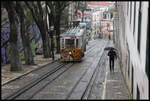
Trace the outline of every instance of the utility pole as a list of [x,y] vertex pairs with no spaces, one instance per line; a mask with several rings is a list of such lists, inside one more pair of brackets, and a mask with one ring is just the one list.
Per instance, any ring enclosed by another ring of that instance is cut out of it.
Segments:
[[[45,16],[48,16],[48,20],[47,18],[45,19],[49,21],[48,22],[47,25],[47,29],[49,34],[49,38],[52,33],[50,31],[50,27],[52,23],[51,22],[52,18],[51,15],[51,11],[49,7],[48,8],[47,0],[46,3],[46,13],[49,14]],[[52,56],[51,51],[50,53],[50,59]],[[51,49],[53,47],[50,47],[50,51]],[[47,21],[46,21],[46,22],[47,22]]]
[[101,19],[99,24],[100,24],[99,30],[100,28],[99,38],[101,38],[101,30],[102,32],[101,27],[102,27],[101,24]]
[[115,35],[114,24],[114,18],[113,20],[113,43],[115,43]]
[[54,44],[53,39],[53,35],[55,31],[52,25],[51,28],[50,34],[51,42],[51,48],[52,60],[55,60],[54,55]]

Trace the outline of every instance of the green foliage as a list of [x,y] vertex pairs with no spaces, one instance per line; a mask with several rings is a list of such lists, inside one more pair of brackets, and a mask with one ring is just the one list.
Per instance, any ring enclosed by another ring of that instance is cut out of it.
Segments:
[[54,47],[56,48],[57,47],[57,43],[56,36],[53,37],[54,43]]
[[32,14],[29,10],[27,6],[23,7],[25,8],[26,22],[27,28],[32,24],[34,23],[34,18],[33,20]]
[[23,60],[25,59],[24,55],[24,51],[23,51],[19,54],[22,61]]
[[11,71],[14,72],[18,72],[22,70],[23,69],[18,67],[15,67],[11,68]]
[[62,13],[63,15],[65,12],[65,10],[63,10]]
[[30,46],[32,51],[32,53],[35,57],[35,46],[34,42],[31,42]]
[[134,100],[134,98],[132,94],[130,97],[130,100]]
[[[32,41],[30,45],[32,52],[32,54],[35,55],[35,45]],[[21,60],[25,60],[24,52],[23,50],[20,54],[19,52],[19,55],[21,59]]]
[[110,13],[113,13],[114,12],[114,8],[112,7],[108,9],[109,14]]
[[31,12],[28,12],[26,17],[27,19],[26,18],[27,23],[26,23],[28,27],[35,22],[33,21],[35,20],[33,20]]

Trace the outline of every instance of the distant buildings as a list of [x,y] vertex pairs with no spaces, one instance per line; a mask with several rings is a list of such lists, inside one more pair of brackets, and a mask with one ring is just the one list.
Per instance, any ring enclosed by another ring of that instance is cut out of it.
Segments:
[[103,38],[101,37],[105,38],[106,37],[107,39],[107,35],[111,33],[108,32],[108,30],[111,30],[112,32],[113,28],[112,20],[113,16],[113,12],[114,2],[99,2],[93,1],[95,2],[88,2],[88,6],[91,10],[92,16],[91,24],[92,28],[92,33],[91,35],[92,39],[99,38],[99,37]]
[[94,39],[99,37],[100,31],[100,22],[102,18],[103,20],[103,13],[99,10],[94,9],[92,15],[92,22],[91,27],[92,25],[92,30],[93,36],[92,36]]

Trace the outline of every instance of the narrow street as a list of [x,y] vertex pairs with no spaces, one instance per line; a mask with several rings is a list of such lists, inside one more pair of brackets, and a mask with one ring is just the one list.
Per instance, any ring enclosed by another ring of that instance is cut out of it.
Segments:
[[57,100],[55,99],[64,100],[107,100],[120,100],[149,99],[149,24],[149,1],[127,1],[123,2],[119,1],[6,1],[2,0],[1,3],[1,72],[1,96],[2,100]]
[[[108,61],[107,52],[103,49],[109,45],[111,45],[112,41],[97,39],[99,40],[92,41],[88,43],[87,50],[83,59],[82,62],[73,63],[73,64],[69,63],[67,63],[71,65],[64,69],[61,68],[56,72],[30,88],[24,91],[23,90],[21,94],[16,95],[15,99],[101,99],[105,96],[112,96],[108,94],[107,85],[110,86],[110,84],[105,82],[106,74],[106,69],[108,74],[109,73],[108,64],[107,65]],[[15,95],[17,90],[21,88],[22,90],[25,85],[30,85],[32,80],[33,81],[38,78],[40,78],[40,75],[45,74],[47,70],[48,71],[52,71],[55,65],[63,64],[60,62],[56,63],[51,66],[51,64],[50,64],[45,67],[38,70],[32,72],[22,77],[3,86],[2,87],[2,97],[7,99],[8,96],[15,92]],[[13,89],[8,88],[11,86],[14,86]],[[106,87],[104,90],[104,83]],[[124,98],[129,98],[129,94],[128,96]],[[107,76],[111,76],[109,75],[107,74]],[[116,68],[115,71],[117,71]],[[109,82],[108,79],[107,82]],[[102,94],[105,93],[107,94]],[[8,98],[9,99],[12,97]]]

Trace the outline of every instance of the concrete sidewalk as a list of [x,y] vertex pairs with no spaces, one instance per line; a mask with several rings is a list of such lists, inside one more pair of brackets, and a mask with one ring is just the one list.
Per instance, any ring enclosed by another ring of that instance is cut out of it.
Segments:
[[[2,72],[1,77],[1,86],[5,85],[5,84],[18,78],[34,70],[38,68],[43,67],[48,64],[52,62],[52,58],[46,58],[48,59],[43,58],[43,55],[36,55],[34,58],[35,65],[25,65],[25,63],[26,62],[22,61],[22,69],[24,70],[17,72],[11,72],[10,69],[10,64],[8,64],[4,66],[1,67],[1,74]],[[60,55],[59,54],[55,54],[55,60],[59,59],[60,57]]]
[[[119,99],[117,100],[122,99],[128,99],[129,101],[130,97],[130,94],[127,88],[125,81],[123,77],[123,74],[122,74],[118,58],[116,61],[115,59],[114,72],[110,72],[109,61],[109,59],[106,60],[108,60],[107,63],[106,70],[106,74],[105,78],[104,87],[102,99]],[[113,46],[113,45],[111,42],[112,46]]]

